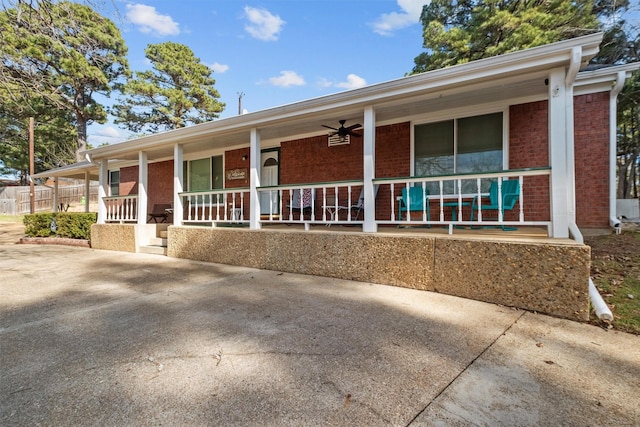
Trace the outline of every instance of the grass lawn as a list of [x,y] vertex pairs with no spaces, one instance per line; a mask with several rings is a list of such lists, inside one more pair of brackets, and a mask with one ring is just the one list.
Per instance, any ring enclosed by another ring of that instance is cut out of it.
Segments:
[[14,215],[0,214],[0,222],[7,222],[22,223],[24,215]]
[[[609,306],[614,316],[613,328],[619,330],[640,335],[640,230],[626,231],[619,235],[611,235],[585,238],[585,243],[592,247],[592,260],[591,273],[594,283]],[[592,323],[600,323],[592,314]]]

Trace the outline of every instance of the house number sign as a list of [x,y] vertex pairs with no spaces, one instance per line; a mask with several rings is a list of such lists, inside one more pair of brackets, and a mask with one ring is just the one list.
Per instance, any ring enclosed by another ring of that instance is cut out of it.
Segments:
[[226,173],[226,180],[245,180],[247,179],[248,169],[246,168],[239,168],[241,169],[236,169],[228,170]]

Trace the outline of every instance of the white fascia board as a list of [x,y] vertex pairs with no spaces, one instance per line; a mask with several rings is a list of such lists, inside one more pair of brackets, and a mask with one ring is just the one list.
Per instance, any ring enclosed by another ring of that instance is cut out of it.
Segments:
[[34,174],[33,178],[60,177],[66,177],[70,175],[80,174],[88,171],[97,170],[98,166],[95,164],[85,161],[73,164],[56,168],[46,171]]
[[94,160],[106,158],[116,158],[120,155],[185,142],[206,136],[211,137],[227,133],[248,132],[253,128],[275,124],[291,119],[343,108],[353,108],[381,103],[400,97],[442,89],[467,82],[500,78],[509,74],[526,72],[543,68],[549,69],[561,66],[568,66],[573,47],[582,47],[582,63],[586,64],[598,51],[602,38],[602,32],[489,58],[482,59],[441,69],[368,86],[259,111],[169,131],[87,151],[88,155]]
[[581,95],[606,91],[610,91],[618,78],[618,74],[621,72],[625,73],[625,78],[630,78],[632,73],[640,69],[640,62],[636,62],[617,66],[612,66],[591,71],[585,71],[578,73],[575,83],[575,95]]

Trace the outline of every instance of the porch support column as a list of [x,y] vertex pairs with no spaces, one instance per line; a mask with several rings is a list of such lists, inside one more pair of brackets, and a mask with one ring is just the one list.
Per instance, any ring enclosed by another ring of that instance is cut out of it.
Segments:
[[104,199],[107,195],[108,175],[108,163],[107,159],[104,159],[99,162],[99,175],[98,198],[98,207],[97,224],[105,224],[106,220],[106,204]]
[[260,216],[261,211],[259,194],[257,190],[260,185],[260,174],[261,152],[261,141],[259,129],[253,128],[250,134],[250,215],[250,229],[261,229]]
[[183,200],[180,194],[183,190],[184,186],[183,180],[184,174],[183,167],[183,146],[180,144],[174,144],[174,166],[173,189],[173,225],[178,226],[182,225],[184,210]]
[[59,198],[58,199],[59,185],[59,177],[54,177],[54,181],[53,202],[53,212],[58,212]]
[[375,177],[375,111],[372,106],[367,106],[364,111],[363,142],[363,165],[364,173],[363,177],[364,181],[364,218],[363,231],[373,233],[377,232],[377,224],[375,220],[375,194],[373,180]]
[[549,78],[549,109],[548,114],[549,120],[549,156],[551,168],[551,228],[550,237],[559,238],[569,238],[569,204],[571,200],[571,193],[569,187],[572,181],[569,177],[568,158],[568,136],[567,123],[574,117],[567,117],[568,111],[572,111],[567,104],[567,96],[565,82],[565,68],[558,68],[551,71]]
[[146,152],[140,150],[139,155],[139,172],[138,185],[137,216],[137,224],[146,224],[147,214],[147,199],[148,177],[148,157]]
[[84,212],[86,213],[90,212],[90,175],[88,171],[86,171],[85,174],[85,205]]

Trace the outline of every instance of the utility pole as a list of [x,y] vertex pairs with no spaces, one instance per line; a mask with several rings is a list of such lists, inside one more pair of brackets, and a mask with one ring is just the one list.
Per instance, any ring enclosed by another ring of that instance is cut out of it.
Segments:
[[238,115],[241,115],[242,113],[242,99],[245,94],[243,93],[245,92],[238,92]]
[[29,159],[30,163],[29,168],[30,197],[30,213],[34,215],[35,209],[35,204],[34,183],[33,178],[35,166],[34,165],[34,117],[29,117]]

